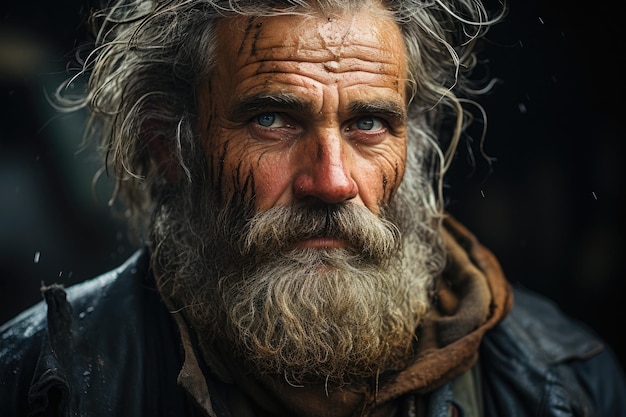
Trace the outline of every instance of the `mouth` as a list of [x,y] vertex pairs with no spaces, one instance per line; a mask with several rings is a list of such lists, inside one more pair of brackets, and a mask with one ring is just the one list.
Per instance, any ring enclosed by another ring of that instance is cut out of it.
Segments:
[[332,237],[323,236],[321,237],[313,237],[300,241],[294,246],[301,249],[306,248],[344,248],[347,246],[346,242],[340,239]]

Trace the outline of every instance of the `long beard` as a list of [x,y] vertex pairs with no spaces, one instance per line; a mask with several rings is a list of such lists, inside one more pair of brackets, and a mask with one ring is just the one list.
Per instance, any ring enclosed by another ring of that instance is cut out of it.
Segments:
[[[285,207],[254,214],[251,204],[243,204],[243,197],[224,205],[214,201],[214,190],[192,189],[184,191],[173,189],[164,195],[153,222],[152,239],[160,288],[184,313],[198,336],[202,350],[211,350],[217,338],[253,375],[280,375],[292,384],[323,383],[329,386],[362,381],[389,370],[401,369],[411,360],[416,339],[416,330],[428,309],[434,277],[441,271],[444,257],[437,228],[437,216],[425,208],[418,195],[409,191],[399,191],[392,203],[378,217],[365,208],[351,204]],[[298,241],[315,236],[333,236],[345,242],[345,248],[299,249],[295,245]]]

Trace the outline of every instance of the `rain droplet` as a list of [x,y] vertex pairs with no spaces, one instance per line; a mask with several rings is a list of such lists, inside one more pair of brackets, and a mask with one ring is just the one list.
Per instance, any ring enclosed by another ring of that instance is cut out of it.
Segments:
[[90,306],[84,311],[80,313],[79,314],[79,318],[82,319],[88,314],[94,311],[94,307],[92,306]]
[[40,257],[40,251],[36,251],[34,255],[34,262],[35,264],[39,263]]

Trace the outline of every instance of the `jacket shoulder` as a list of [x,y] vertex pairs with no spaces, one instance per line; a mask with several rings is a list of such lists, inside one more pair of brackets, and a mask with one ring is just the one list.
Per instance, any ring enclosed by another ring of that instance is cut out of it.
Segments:
[[523,355],[549,363],[559,363],[569,360],[586,359],[596,355],[605,349],[604,342],[589,328],[584,324],[564,314],[553,301],[541,295],[517,287],[514,291],[514,306],[510,314],[503,322],[501,330],[505,333],[520,340]]
[[[43,300],[35,304],[0,326],[0,408],[2,416],[26,415],[29,403],[36,391],[31,388],[38,374],[53,375],[54,355],[47,355],[46,350],[54,350],[55,346],[48,346],[52,343],[57,345],[64,336],[68,339],[79,337],[71,327],[74,322],[80,320],[93,309],[94,302],[106,294],[123,272],[137,262],[140,253],[137,253],[123,265],[115,270],[65,289],[57,284],[42,288]],[[67,330],[66,335],[63,329]]]
[[45,303],[39,302],[7,322],[0,327],[0,415],[7,416],[27,415],[26,409],[28,389],[34,373],[39,354],[46,332],[46,310]]
[[[177,339],[169,324],[167,310],[162,306],[149,271],[149,255],[144,248],[137,252],[122,265],[110,272],[66,289],[56,284],[42,289],[43,300],[0,327],[0,416],[26,415],[25,410],[42,413],[50,407],[62,408],[71,414],[99,416],[112,412],[129,415],[142,414],[144,393],[146,387],[159,379],[145,368],[147,363],[157,363],[156,356],[169,358],[169,363],[160,366],[157,370],[175,374],[178,363]],[[61,393],[59,402],[52,403],[59,395],[54,393]],[[153,346],[156,340],[167,341]],[[125,382],[128,389],[121,388]]]
[[481,351],[481,365],[485,379],[487,403],[492,410],[498,410],[495,415],[506,410],[518,410],[516,416],[559,416],[564,415],[579,416],[626,416],[626,387],[623,370],[611,350],[597,334],[583,323],[563,313],[554,302],[538,294],[519,288],[515,288],[513,309],[502,322],[486,335]]

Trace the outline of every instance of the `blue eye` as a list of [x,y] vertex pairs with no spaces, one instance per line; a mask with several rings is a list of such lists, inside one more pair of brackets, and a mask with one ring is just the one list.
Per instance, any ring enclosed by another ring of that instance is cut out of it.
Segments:
[[266,113],[260,115],[256,117],[256,122],[260,125],[266,127],[270,127],[275,122],[276,118],[276,117],[275,113]]
[[255,116],[254,121],[259,125],[266,128],[281,128],[289,126],[284,116],[279,113],[273,112],[268,112],[270,113],[265,113]]
[[375,117],[365,117],[356,121],[355,125],[358,129],[362,130],[366,130],[368,131],[381,129],[383,126],[381,120]]

